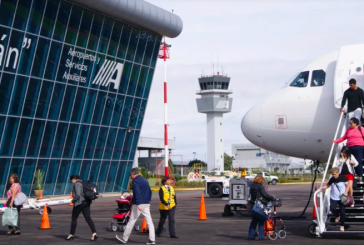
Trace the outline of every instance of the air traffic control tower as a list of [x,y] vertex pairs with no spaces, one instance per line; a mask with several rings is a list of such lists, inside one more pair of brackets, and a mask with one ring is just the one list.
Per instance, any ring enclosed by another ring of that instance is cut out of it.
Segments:
[[231,112],[232,104],[232,98],[229,98],[229,94],[233,94],[231,90],[228,90],[229,86],[230,78],[226,76],[219,75],[219,71],[217,75],[209,76],[202,76],[199,80],[200,91],[197,92],[197,95],[201,95],[201,98],[196,98],[198,113],[207,113],[207,159],[208,171],[220,172],[224,170],[224,152],[223,129],[223,114],[226,113]]

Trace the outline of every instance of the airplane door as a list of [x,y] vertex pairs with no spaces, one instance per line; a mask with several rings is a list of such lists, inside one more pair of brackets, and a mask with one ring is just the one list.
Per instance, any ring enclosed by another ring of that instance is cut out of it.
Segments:
[[357,86],[364,88],[364,81],[363,77],[364,73],[363,71],[364,65],[364,44],[359,44],[355,45],[344,46],[340,49],[336,65],[334,81],[334,103],[336,108],[340,108],[343,95],[344,91],[349,88],[349,80],[353,78],[357,80]]

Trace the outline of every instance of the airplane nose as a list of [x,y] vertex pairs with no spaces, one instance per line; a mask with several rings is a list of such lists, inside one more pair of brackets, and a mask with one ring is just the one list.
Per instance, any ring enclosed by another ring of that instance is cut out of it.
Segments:
[[242,120],[241,124],[241,128],[242,132],[246,138],[254,144],[258,145],[259,146],[263,141],[261,126],[262,126],[261,121],[261,105],[257,105],[253,107],[245,114],[245,115]]

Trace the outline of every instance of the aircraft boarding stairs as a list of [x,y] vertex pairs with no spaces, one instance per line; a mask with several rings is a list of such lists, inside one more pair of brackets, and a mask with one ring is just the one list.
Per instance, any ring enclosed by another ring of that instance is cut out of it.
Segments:
[[[314,203],[316,210],[317,220],[314,221],[315,225],[315,231],[311,232],[320,237],[324,235],[335,234],[364,234],[364,182],[359,182],[358,180],[356,189],[354,187],[353,198],[355,203],[354,207],[346,207],[345,214],[345,232],[340,232],[340,222],[335,224],[335,219],[334,215],[330,211],[330,188],[334,188],[334,186],[322,191],[316,191],[314,195]],[[330,154],[321,185],[322,186],[327,183],[328,180],[325,181],[327,174],[332,175],[328,171],[328,166],[333,163],[337,161],[340,156],[340,151],[344,144],[344,142],[335,146],[333,144]],[[336,135],[341,127],[341,136],[345,134],[346,128],[345,121],[347,120],[342,116],[339,121],[339,123],[335,135],[335,139],[340,138]],[[334,148],[336,148],[335,160],[331,163],[331,159]],[[364,125],[363,121],[361,125]],[[339,211],[339,208],[336,209]]]

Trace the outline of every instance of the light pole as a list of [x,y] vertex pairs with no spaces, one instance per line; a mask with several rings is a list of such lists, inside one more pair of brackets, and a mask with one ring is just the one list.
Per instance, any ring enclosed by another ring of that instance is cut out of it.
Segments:
[[167,81],[166,66],[166,62],[170,57],[169,53],[169,49],[172,45],[167,45],[165,41],[165,37],[164,35],[164,40],[160,48],[159,52],[158,57],[164,60],[164,130],[165,150],[165,176],[168,177],[168,164],[169,156],[168,158],[169,153],[168,148],[168,121],[167,114],[168,116],[167,109]]
[[196,152],[193,152],[194,158],[194,160],[196,160],[196,156],[195,158]]

